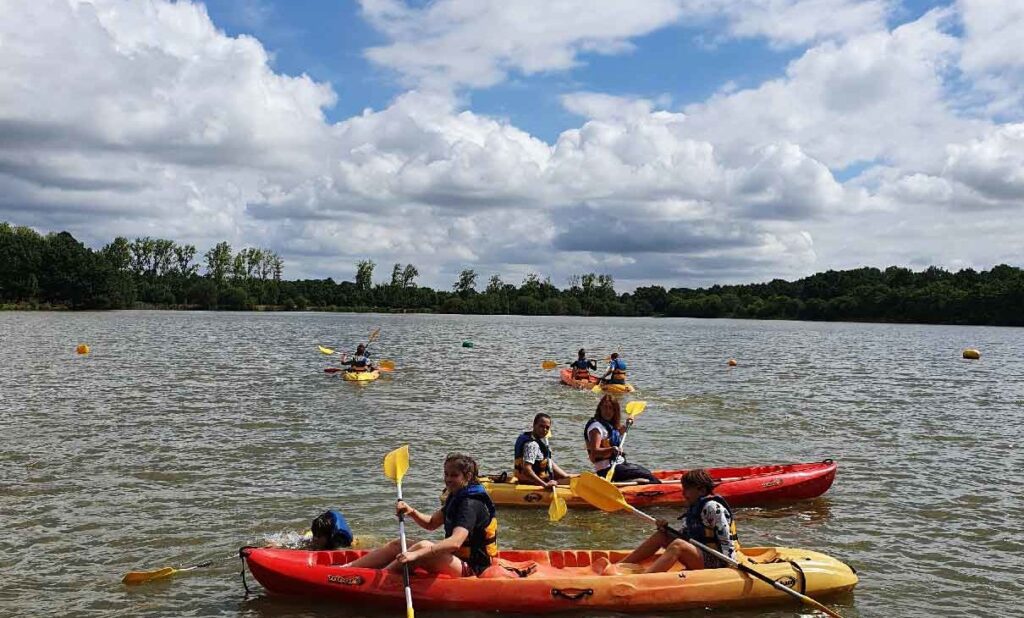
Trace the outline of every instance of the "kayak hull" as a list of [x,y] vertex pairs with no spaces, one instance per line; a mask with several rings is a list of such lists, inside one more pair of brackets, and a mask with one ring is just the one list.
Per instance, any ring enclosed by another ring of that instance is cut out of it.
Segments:
[[379,371],[375,370],[374,371],[364,372],[343,372],[342,376],[345,381],[354,381],[359,382],[372,381],[378,379],[380,375]]
[[[495,611],[534,614],[570,611],[646,612],[718,606],[751,606],[790,602],[792,598],[762,582],[729,568],[647,574],[599,575],[592,562],[602,557],[616,563],[627,555],[627,551],[579,550],[512,550],[499,553],[501,562],[530,570],[528,577],[511,577],[502,566],[493,566],[478,577],[453,578],[414,571],[410,580],[416,609]],[[252,574],[269,593],[398,610],[405,606],[402,576],[375,569],[347,567],[343,565],[365,554],[365,550],[311,551],[270,548],[246,548],[241,551]],[[744,548],[747,563],[774,580],[818,599],[852,590],[859,580],[851,567],[824,554],[808,550],[779,548]]]
[[[838,465],[830,459],[821,462],[707,469],[716,482],[715,493],[725,498],[734,507],[746,507],[797,501],[815,498],[825,493],[833,485]],[[683,494],[679,480],[687,470],[660,470],[653,473],[664,482],[660,484],[621,484],[620,490],[628,503],[636,507],[657,506],[683,506]],[[484,480],[483,483],[495,504],[503,506],[547,507],[551,500],[551,491],[540,487],[512,482],[500,483]],[[575,495],[568,485],[560,485],[557,490],[569,507],[593,508],[590,504]]]
[[602,391],[608,393],[630,393],[636,390],[631,384],[601,384],[598,377],[589,374],[588,380],[577,380],[573,378],[571,369],[562,369],[560,372],[560,382],[575,389],[586,390],[591,390],[595,386],[600,385]]

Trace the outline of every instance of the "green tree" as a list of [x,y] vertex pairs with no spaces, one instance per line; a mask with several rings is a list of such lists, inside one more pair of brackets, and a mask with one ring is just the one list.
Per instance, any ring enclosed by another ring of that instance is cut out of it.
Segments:
[[372,277],[375,264],[372,260],[362,260],[357,263],[356,279],[355,283],[358,289],[365,291],[369,291],[372,286]]
[[232,263],[232,247],[226,242],[220,242],[204,254],[206,265],[206,276],[211,278],[219,284],[224,281],[230,271]]
[[465,269],[460,272],[459,277],[453,286],[454,291],[462,297],[475,291],[476,284],[478,276],[476,272],[472,269]]

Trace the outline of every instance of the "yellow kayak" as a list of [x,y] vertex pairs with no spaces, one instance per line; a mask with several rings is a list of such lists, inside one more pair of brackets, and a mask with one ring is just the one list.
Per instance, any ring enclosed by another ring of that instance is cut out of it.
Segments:
[[632,385],[627,383],[628,384],[601,384],[600,387],[603,392],[608,393],[631,393],[635,391],[635,389]]
[[343,372],[343,379],[347,381],[372,381],[378,379],[380,375],[379,371],[375,370],[373,371],[365,372]]

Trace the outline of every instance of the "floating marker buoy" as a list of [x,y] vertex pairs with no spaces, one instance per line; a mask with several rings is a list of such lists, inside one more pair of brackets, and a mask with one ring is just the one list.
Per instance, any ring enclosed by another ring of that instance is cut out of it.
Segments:
[[80,355],[84,355],[89,354],[90,350],[89,346],[85,344],[78,344],[76,348],[76,353]]
[[734,359],[729,359],[727,363],[728,366],[733,367],[737,366],[737,361]]
[[474,346],[473,342],[469,341],[463,341],[462,343],[462,347],[467,348],[473,348]]
[[980,351],[976,349],[972,348],[966,348],[962,354],[964,359],[976,360],[980,359]]

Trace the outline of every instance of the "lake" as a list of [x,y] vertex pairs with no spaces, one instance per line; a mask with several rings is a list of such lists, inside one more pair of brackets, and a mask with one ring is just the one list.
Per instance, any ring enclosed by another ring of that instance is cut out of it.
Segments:
[[[248,576],[255,595],[243,596],[237,548],[293,537],[325,508],[340,508],[358,536],[373,544],[395,535],[394,486],[380,470],[384,453],[410,443],[412,465],[403,485],[408,502],[424,511],[438,507],[443,456],[454,449],[474,455],[485,473],[511,469],[513,440],[541,410],[554,416],[553,446],[560,465],[573,472],[587,468],[581,426],[594,412],[597,396],[559,386],[556,371],[541,371],[541,360],[568,362],[582,345],[599,357],[620,350],[647,409],[630,433],[629,459],[655,469],[836,459],[840,466],[835,486],[821,499],[773,508],[736,510],[742,543],[814,548],[855,566],[862,580],[854,593],[828,603],[845,616],[1003,616],[1020,614],[1024,561],[1024,329],[1009,328],[680,319],[291,313],[148,312],[0,313],[0,515],[5,533],[0,541],[0,614],[15,616],[331,616],[394,615],[269,596]],[[559,524],[547,523],[545,511],[503,509],[499,544],[506,548],[631,548],[650,532],[642,522],[623,514],[573,511]],[[326,375],[317,344],[350,350],[381,326],[375,357],[394,359],[399,369],[374,383],[357,385]],[[130,589],[119,582],[125,572],[191,564],[209,559],[227,559],[211,567]],[[803,610],[795,603],[762,610],[719,610],[716,617],[795,616]],[[982,350],[980,362],[961,359],[965,346]],[[676,517],[678,509],[652,509],[658,517]],[[88,357],[74,354],[78,342],[92,346]]]

